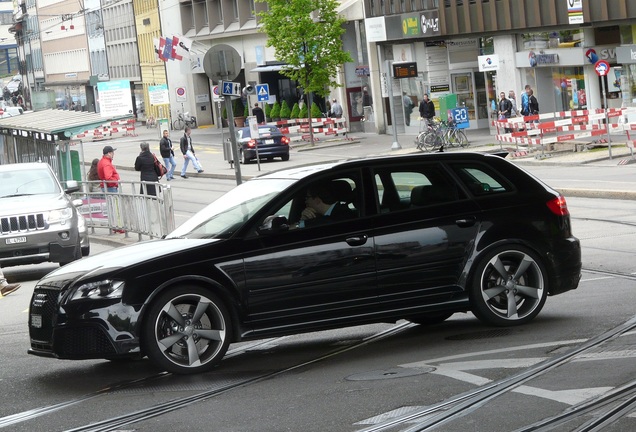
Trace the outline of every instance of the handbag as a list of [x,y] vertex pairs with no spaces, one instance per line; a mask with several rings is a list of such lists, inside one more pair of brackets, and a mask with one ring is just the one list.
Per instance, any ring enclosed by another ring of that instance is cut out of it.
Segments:
[[154,168],[157,175],[160,180],[167,172],[167,169],[158,159],[155,154],[153,154],[154,162]]

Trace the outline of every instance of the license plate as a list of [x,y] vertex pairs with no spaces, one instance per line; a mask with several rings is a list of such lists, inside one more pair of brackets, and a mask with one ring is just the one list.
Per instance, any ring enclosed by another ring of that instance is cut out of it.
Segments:
[[265,144],[274,144],[274,139],[266,139],[265,142]]
[[19,237],[9,238],[5,240],[6,244],[11,244],[26,243],[27,241],[27,239],[24,235],[23,237]]
[[40,315],[32,314],[31,317],[31,326],[35,328],[41,328],[42,326],[42,316]]

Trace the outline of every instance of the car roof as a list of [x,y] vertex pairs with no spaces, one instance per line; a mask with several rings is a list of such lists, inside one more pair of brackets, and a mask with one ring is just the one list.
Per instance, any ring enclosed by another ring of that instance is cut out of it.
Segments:
[[465,151],[458,151],[447,153],[442,152],[401,155],[372,156],[359,158],[354,158],[316,164],[304,165],[291,168],[278,170],[260,175],[255,179],[292,179],[299,180],[319,172],[326,172],[331,170],[352,169],[378,164],[404,163],[421,162],[462,160],[489,161],[497,160],[509,165],[510,163],[504,160],[500,153],[481,153]]
[[48,169],[48,164],[41,162],[29,162],[27,163],[16,163],[6,164],[0,165],[0,171],[10,171],[20,170],[43,169]]

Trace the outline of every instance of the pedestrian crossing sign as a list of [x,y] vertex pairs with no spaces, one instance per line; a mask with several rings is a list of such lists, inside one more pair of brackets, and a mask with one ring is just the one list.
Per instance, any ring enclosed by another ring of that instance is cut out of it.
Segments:
[[258,99],[259,102],[266,101],[270,100],[269,99],[269,88],[268,84],[257,84],[256,87],[256,92]]

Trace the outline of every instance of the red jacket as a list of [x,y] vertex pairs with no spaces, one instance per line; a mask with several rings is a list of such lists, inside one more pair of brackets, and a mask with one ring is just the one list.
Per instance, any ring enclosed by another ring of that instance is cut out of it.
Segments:
[[104,155],[100,160],[97,167],[100,180],[103,180],[100,187],[104,188],[104,181],[106,181],[106,187],[118,187],[118,183],[112,183],[108,181],[119,181],[120,177],[117,171],[113,165],[111,159]]

